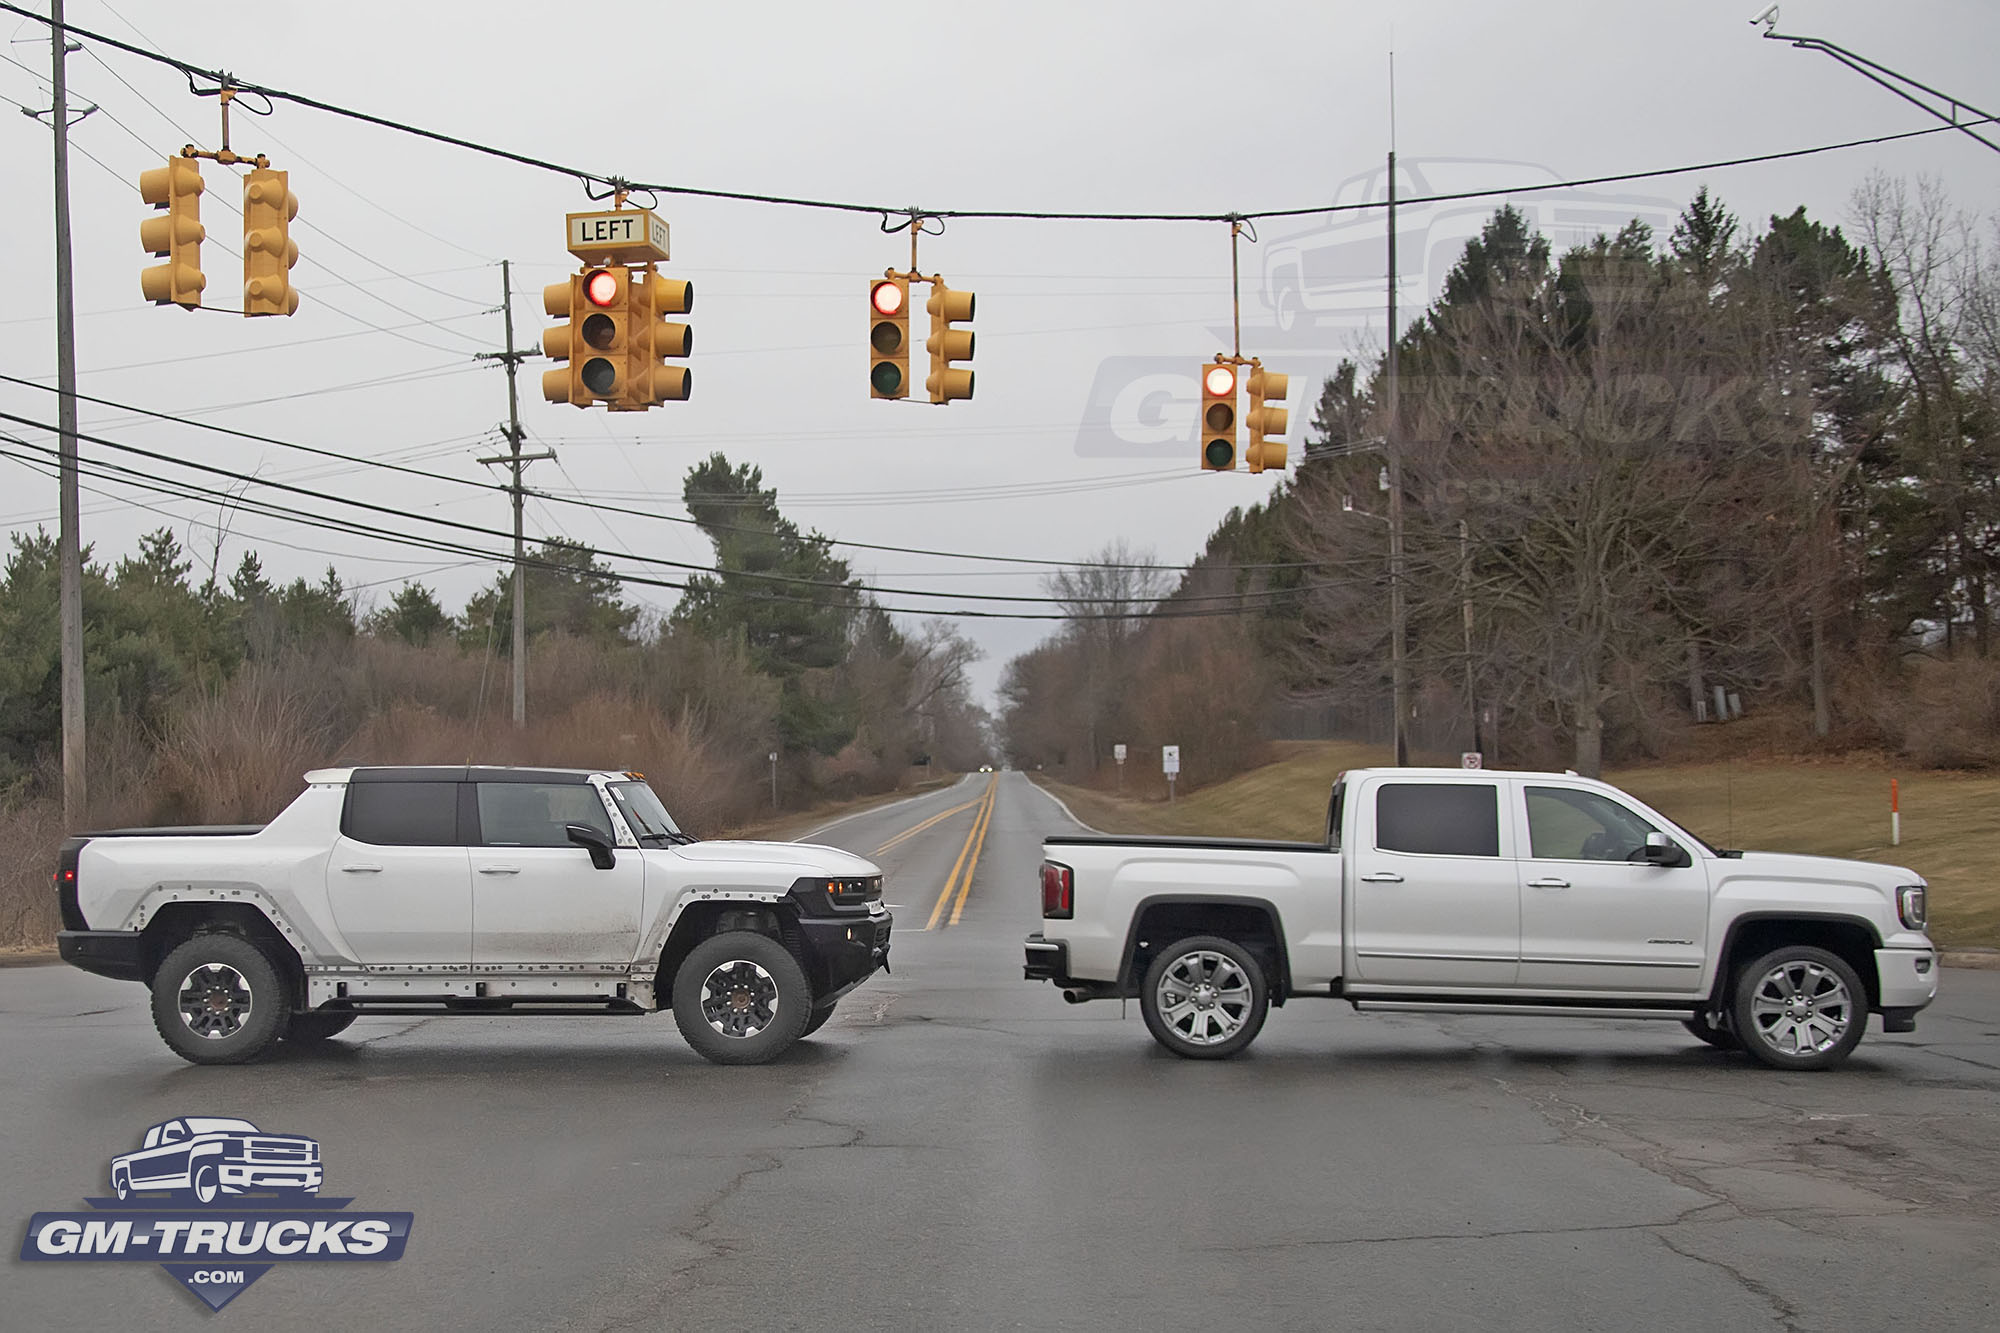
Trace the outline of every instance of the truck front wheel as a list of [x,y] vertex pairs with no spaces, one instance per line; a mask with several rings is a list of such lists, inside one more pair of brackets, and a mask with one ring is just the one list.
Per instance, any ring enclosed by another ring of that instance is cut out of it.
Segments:
[[1261,967],[1241,945],[1219,937],[1198,936],[1181,939],[1161,951],[1146,972],[1140,997],[1143,1018],[1158,1043],[1183,1059],[1218,1059],[1234,1055],[1249,1045],[1261,1029],[1268,1011],[1268,986]]
[[805,1031],[811,1016],[811,995],[808,981],[795,957],[778,941],[750,931],[731,931],[711,937],[692,948],[673,978],[673,1007],[677,1026],[688,1043],[703,1057],[718,1064],[754,1064],[769,1061],[796,1042]]
[[170,1049],[195,1064],[234,1064],[256,1059],[285,1033],[293,1000],[276,966],[258,946],[238,934],[207,932],[195,935],[167,953],[152,981],[152,1010],[156,1027]]
[[1765,1065],[1784,1070],[1814,1070],[1832,1067],[1845,1059],[1863,1035],[1868,1013],[1865,989],[1853,968],[1836,954],[1812,946],[1788,944],[1751,962],[1737,974],[1731,1016],[1733,1029],[1747,1051]]

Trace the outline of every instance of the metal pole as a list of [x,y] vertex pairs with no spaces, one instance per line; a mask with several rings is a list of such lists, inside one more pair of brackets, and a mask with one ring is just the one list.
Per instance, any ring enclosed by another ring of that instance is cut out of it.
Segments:
[[1466,702],[1471,726],[1472,748],[1483,755],[1485,749],[1478,710],[1473,653],[1473,606],[1471,596],[1471,566],[1469,546],[1469,526],[1462,518],[1459,522],[1461,592],[1465,663]]
[[1403,583],[1403,492],[1398,424],[1398,396],[1396,198],[1395,153],[1393,149],[1388,152],[1387,241],[1388,258],[1385,450],[1389,479],[1389,512],[1393,728],[1394,765],[1407,765],[1408,684],[1405,651],[1406,610]]
[[56,312],[59,403],[60,683],[64,822],[73,831],[86,822],[87,796],[83,627],[71,227],[69,206],[66,65],[67,46],[63,0],[52,0],[51,22],[53,103]]
[[526,641],[525,630],[524,504],[522,445],[523,432],[520,424],[516,383],[518,359],[515,349],[511,305],[511,263],[503,258],[503,305],[506,346],[505,364],[508,390],[510,459],[512,479],[513,536],[512,623],[512,718],[517,729],[526,727],[525,676]]

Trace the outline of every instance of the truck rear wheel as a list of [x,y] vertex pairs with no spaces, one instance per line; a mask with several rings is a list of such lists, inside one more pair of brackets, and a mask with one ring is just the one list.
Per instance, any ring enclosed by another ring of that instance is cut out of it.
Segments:
[[171,1049],[195,1064],[239,1064],[258,1058],[285,1033],[293,1000],[276,965],[258,946],[240,935],[214,931],[196,934],[166,954],[152,982],[152,1010],[157,1030]]
[[686,1041],[703,1057],[718,1064],[754,1064],[772,1060],[799,1039],[811,1018],[810,986],[797,960],[779,941],[752,931],[731,931],[711,937],[692,948],[673,978],[673,1007],[677,1025]]
[[1731,1014],[1732,1025],[1747,1052],[1766,1065],[1783,1070],[1814,1070],[1832,1067],[1845,1059],[1862,1037],[1868,1016],[1866,993],[1854,968],[1832,952],[1806,945],[1787,945],[1750,962],[1737,974]]
[[1156,1041],[1172,1053],[1189,1059],[1217,1059],[1235,1055],[1249,1045],[1260,1031],[1268,1011],[1268,986],[1261,967],[1242,946],[1221,937],[1198,936],[1181,939],[1161,951],[1147,970],[1140,995],[1143,1018]]

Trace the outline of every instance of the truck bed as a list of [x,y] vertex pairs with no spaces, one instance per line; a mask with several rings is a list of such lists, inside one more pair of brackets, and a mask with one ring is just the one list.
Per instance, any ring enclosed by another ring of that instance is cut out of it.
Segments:
[[1119,846],[1226,850],[1242,850],[1320,853],[1331,854],[1332,850],[1326,843],[1188,836],[1113,835],[1047,835],[1043,840],[1045,845]]

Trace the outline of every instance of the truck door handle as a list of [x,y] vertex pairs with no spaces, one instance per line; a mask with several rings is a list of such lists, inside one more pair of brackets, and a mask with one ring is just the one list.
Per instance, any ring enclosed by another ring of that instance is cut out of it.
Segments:
[[1403,878],[1399,873],[1386,871],[1366,874],[1359,877],[1361,882],[1370,883],[1403,883]]
[[1557,878],[1542,878],[1528,881],[1526,886],[1541,889],[1565,889],[1571,886],[1568,880]]
[[379,873],[382,869],[382,865],[369,863],[353,863],[341,866],[341,870],[345,873]]
[[520,873],[520,867],[515,865],[490,865],[479,867],[479,873],[489,875],[511,875]]

